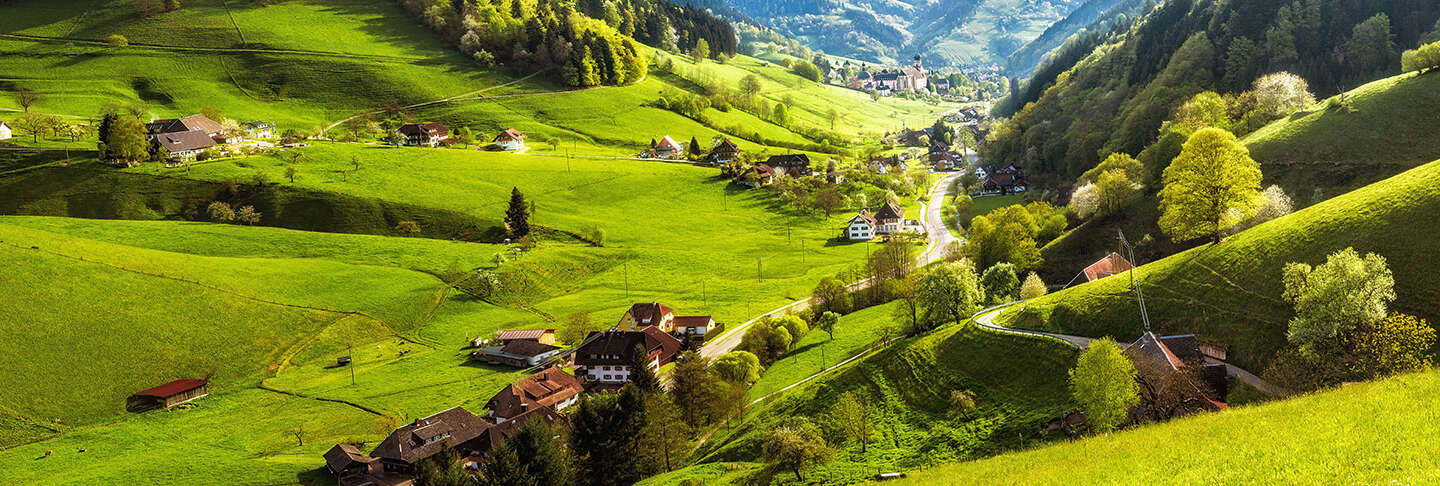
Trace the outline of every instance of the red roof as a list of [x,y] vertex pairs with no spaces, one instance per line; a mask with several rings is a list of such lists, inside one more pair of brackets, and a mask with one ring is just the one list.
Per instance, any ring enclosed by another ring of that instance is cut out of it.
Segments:
[[1083,272],[1088,281],[1092,281],[1129,270],[1134,266],[1116,252],[1111,252],[1109,255],[1092,264],[1084,269]]
[[524,140],[527,136],[513,129],[507,129],[501,133],[495,138],[495,142]]
[[699,327],[708,327],[714,323],[712,316],[677,316],[674,321],[674,325],[678,328]]
[[171,396],[207,385],[209,381],[201,379],[180,379],[168,383],[144,390],[135,394],[137,396],[146,396],[162,398]]
[[522,340],[539,340],[546,334],[553,334],[555,329],[525,329],[523,330],[510,330],[502,331],[496,338],[501,341]]

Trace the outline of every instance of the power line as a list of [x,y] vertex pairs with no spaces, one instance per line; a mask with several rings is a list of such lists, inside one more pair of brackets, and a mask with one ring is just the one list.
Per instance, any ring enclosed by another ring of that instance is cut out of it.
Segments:
[[1119,236],[1119,240],[1123,249],[1127,252],[1127,256],[1130,262],[1130,267],[1128,271],[1130,278],[1130,283],[1137,299],[1145,332],[1149,333],[1151,329],[1147,311],[1144,300],[1143,293],[1135,282],[1134,273],[1134,269],[1139,264],[1134,255],[1133,247],[1126,238],[1122,230],[1117,230]]

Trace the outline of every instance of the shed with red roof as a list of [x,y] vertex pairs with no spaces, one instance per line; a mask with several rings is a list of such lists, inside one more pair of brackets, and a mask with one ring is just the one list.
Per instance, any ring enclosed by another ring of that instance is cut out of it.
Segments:
[[135,393],[127,401],[127,411],[136,412],[159,408],[169,409],[179,405],[208,395],[208,381],[201,379],[180,379]]

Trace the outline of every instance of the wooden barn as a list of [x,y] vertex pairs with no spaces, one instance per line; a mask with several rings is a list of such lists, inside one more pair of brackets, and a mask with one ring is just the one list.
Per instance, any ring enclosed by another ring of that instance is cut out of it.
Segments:
[[201,379],[180,379],[139,392],[129,397],[127,401],[127,410],[131,412],[137,412],[161,408],[169,409],[181,404],[200,398],[208,396],[208,381]]

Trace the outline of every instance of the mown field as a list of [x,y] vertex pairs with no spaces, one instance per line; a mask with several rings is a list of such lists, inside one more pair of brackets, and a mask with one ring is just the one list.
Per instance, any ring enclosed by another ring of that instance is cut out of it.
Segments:
[[973,462],[953,464],[926,471],[913,471],[908,479],[886,484],[915,485],[949,485],[961,478],[968,484],[1256,484],[1428,484],[1440,481],[1440,430],[1432,425],[1440,409],[1432,395],[1440,383],[1440,373],[1428,371],[1368,383],[1351,385],[1298,398],[1200,415]]
[[[1434,321],[1440,316],[1440,285],[1430,258],[1437,248],[1433,236],[1440,228],[1434,211],[1440,206],[1440,162],[1425,165],[1236,234],[1217,245],[1203,245],[1137,268],[1136,277],[1143,289],[1153,328],[1160,333],[1198,333],[1201,338],[1229,346],[1230,361],[1258,373],[1285,343],[1286,324],[1293,314],[1290,306],[1282,301],[1281,268],[1288,262],[1322,263],[1327,255],[1348,247],[1385,256],[1395,276],[1397,298],[1393,308]],[[1095,336],[1111,335],[1122,341],[1136,338],[1142,330],[1138,309],[1126,278],[1108,278],[1056,292],[1034,300],[1008,324],[1013,327]]]
[[[828,428],[827,413],[841,394],[853,390],[872,408],[874,428],[868,450],[862,454],[859,443],[840,443],[838,433],[826,433],[836,450],[833,462],[806,472],[808,484],[841,484],[869,478],[878,470],[907,470],[945,462],[978,458],[1039,443],[1046,439],[1039,429],[1072,406],[1066,391],[1067,373],[1075,358],[1075,349],[1055,341],[987,331],[971,325],[960,327],[951,325],[924,336],[902,340],[885,349],[753,407],[742,420],[717,431],[699,451],[698,465],[650,480],[654,484],[665,484],[691,475],[723,483],[744,474],[725,470],[722,464],[764,462],[760,447],[764,433],[790,417],[805,416]],[[970,418],[951,418],[947,409],[951,390],[975,391],[978,409]],[[776,480],[790,481],[789,473],[775,475]]]

